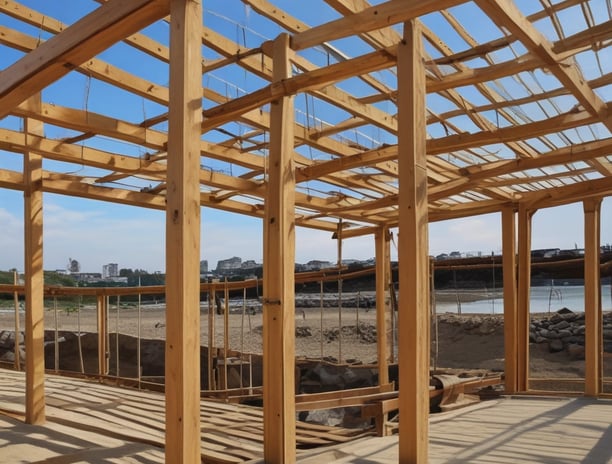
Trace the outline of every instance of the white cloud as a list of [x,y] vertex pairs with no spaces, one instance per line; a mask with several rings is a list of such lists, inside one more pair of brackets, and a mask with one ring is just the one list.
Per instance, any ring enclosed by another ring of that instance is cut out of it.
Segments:
[[0,207],[0,223],[2,250],[0,254],[0,270],[7,270],[12,268],[23,269],[24,263],[23,234],[23,219]]
[[472,217],[431,223],[429,231],[430,255],[436,255],[442,253],[448,253],[452,251],[473,252],[481,252],[487,254],[493,251],[497,253],[501,248],[502,239],[501,236],[501,219],[499,215],[495,214]]

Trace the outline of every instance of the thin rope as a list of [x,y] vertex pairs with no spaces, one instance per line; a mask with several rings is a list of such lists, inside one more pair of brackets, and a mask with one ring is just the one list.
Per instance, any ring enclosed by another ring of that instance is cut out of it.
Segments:
[[[141,303],[142,295],[140,291],[138,293],[137,310],[138,314],[137,335],[137,367],[138,385],[139,391],[141,388],[142,373],[141,358],[141,322],[142,324],[141,315]],[[138,285],[139,289],[141,286],[141,280],[139,275]]]
[[120,297],[119,294],[116,298],[116,335],[115,339],[116,353],[116,376],[120,378],[120,362],[119,347],[120,347],[119,340],[119,323]]
[[54,335],[54,367],[56,373],[59,369],[59,348],[58,325],[58,313],[57,298],[55,295],[53,299],[54,321],[55,328]]
[[224,317],[223,321],[224,327],[224,347],[223,351],[224,367],[224,388],[229,389],[228,368],[229,337],[229,291],[227,277],[225,277],[224,296]]
[[[19,341],[20,333],[20,326],[19,303],[19,298],[18,293],[16,290],[14,293],[15,325],[14,336],[14,367],[17,371],[21,370],[20,363],[20,345]],[[14,271],[14,285],[18,285],[19,281],[17,271]]]
[[78,346],[80,366],[81,373],[84,373],[84,363],[82,350],[81,333],[80,309],[81,303],[81,297],[79,294],[77,305],[77,324],[78,342]]
[[213,338],[214,334],[214,307],[213,309],[215,295],[214,288],[211,287],[208,294],[209,303],[208,314],[208,389],[213,390],[214,383],[213,362],[213,348],[214,342]]
[[320,358],[323,359],[324,352],[323,335],[323,329],[324,325],[323,320],[324,315],[323,304],[323,280],[321,280],[320,283]]
[[246,309],[246,285],[243,289],[243,299],[241,319],[241,327],[240,350],[240,367],[239,365],[240,373],[240,388],[243,388],[243,366],[244,344],[244,325]]

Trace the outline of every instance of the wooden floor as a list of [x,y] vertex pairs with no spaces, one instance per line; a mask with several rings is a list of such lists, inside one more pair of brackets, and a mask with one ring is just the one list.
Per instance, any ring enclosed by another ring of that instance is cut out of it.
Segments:
[[[432,416],[430,420],[429,464],[458,464],[462,463],[479,464],[539,463],[554,464],[612,464],[612,401],[581,398],[553,398],[521,396],[488,401],[458,411]],[[378,438],[366,438],[346,446],[337,446],[327,450],[314,452],[308,457],[299,459],[300,464],[313,464],[323,462],[372,464],[398,462],[397,436]]]
[[[46,379],[47,421],[45,426],[27,426],[23,424],[25,378],[23,373],[0,369],[0,463],[7,464],[43,462],[58,464],[79,462],[84,463],[112,462],[131,463],[164,463],[164,397],[159,393],[120,388],[84,380],[48,375]],[[206,463],[235,463],[261,459],[263,452],[262,409],[241,405],[201,401],[202,439],[202,453]],[[299,422],[297,429],[297,442],[300,449],[342,444],[370,434],[342,428],[312,425]]]
[[[157,393],[122,389],[93,382],[49,375],[46,382],[48,423],[44,426],[23,425],[24,373],[0,369],[0,462],[7,464],[44,462],[48,464],[91,463],[130,463],[151,464],[164,462],[163,396]],[[552,463],[612,464],[612,401],[575,398],[515,397],[489,401],[461,410],[430,417],[430,463]],[[202,450],[206,462],[262,462],[262,417],[260,409],[244,406],[202,401]],[[320,446],[298,452],[298,461],[303,464],[327,462],[372,464],[381,463],[397,463],[397,436],[379,438],[355,436],[346,429],[311,426],[299,422],[297,435],[301,447]]]

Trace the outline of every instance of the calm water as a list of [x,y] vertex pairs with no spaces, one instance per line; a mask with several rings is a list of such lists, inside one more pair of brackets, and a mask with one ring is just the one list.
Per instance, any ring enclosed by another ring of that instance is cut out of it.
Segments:
[[[577,312],[584,311],[584,286],[560,286],[537,286],[531,288],[530,301],[530,312],[553,312],[565,307]],[[461,313],[503,313],[503,302],[502,298],[489,298],[473,302],[461,302]],[[603,310],[612,310],[611,284],[602,285],[602,306]],[[436,309],[438,313],[449,312],[457,312],[459,306],[454,302],[436,303]]]

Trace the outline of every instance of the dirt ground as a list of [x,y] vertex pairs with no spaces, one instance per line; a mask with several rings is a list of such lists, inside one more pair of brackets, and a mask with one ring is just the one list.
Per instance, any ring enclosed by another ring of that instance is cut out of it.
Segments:
[[[297,308],[295,315],[296,337],[296,357],[326,358],[330,361],[375,363],[377,355],[376,332],[376,313],[374,309],[354,308],[326,308],[322,311],[318,308]],[[484,369],[494,371],[504,371],[504,355],[503,315],[464,314],[460,316],[446,313],[438,316],[437,324],[432,324],[432,350],[431,365],[435,368]],[[208,308],[203,306],[200,316],[201,345],[207,345],[212,337],[214,347],[249,353],[262,353],[262,312],[245,310],[239,305],[231,308],[229,316],[208,313]],[[111,333],[117,332],[145,339],[165,339],[165,310],[163,305],[142,305],[140,309],[135,305],[122,304],[119,308],[111,304],[108,310],[108,326]],[[584,376],[584,361],[570,358],[566,352],[550,353],[546,345],[530,344],[530,378],[578,379]],[[95,306],[84,306],[80,311],[49,308],[45,311],[45,330],[83,332],[97,332],[97,322]],[[15,313],[5,310],[0,313],[0,330],[15,330]],[[608,353],[604,359],[604,377],[612,378],[612,359]],[[394,340],[389,330],[389,349],[396,353]],[[390,329],[398,323],[388,318],[387,324]],[[20,315],[20,328],[24,326],[23,314]],[[214,331],[209,331],[209,325],[214,326]]]

